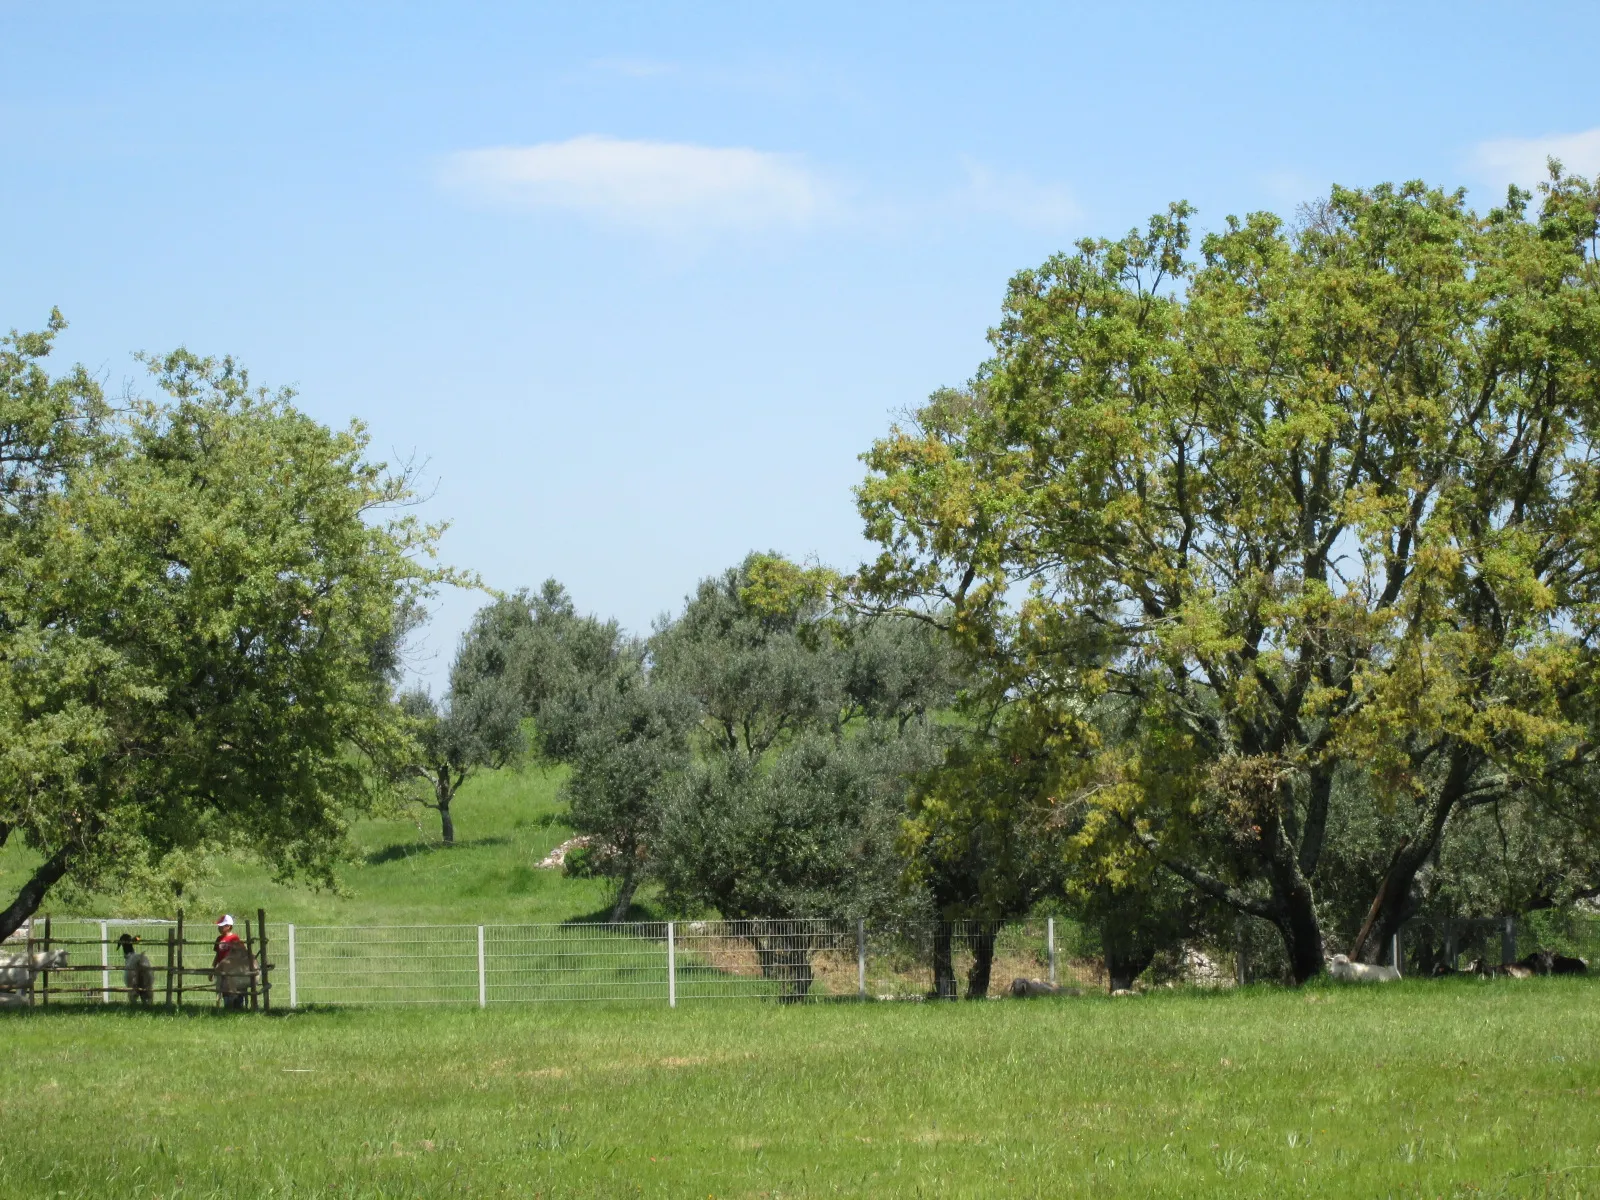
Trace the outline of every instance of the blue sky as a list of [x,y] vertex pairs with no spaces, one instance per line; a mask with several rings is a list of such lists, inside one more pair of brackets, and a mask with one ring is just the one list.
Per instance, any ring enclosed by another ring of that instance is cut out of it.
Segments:
[[[850,566],[866,552],[850,494],[862,452],[898,412],[974,371],[1009,275],[1088,234],[1118,234],[1175,198],[1196,203],[1202,228],[1254,208],[1289,212],[1330,185],[1422,177],[1493,201],[1509,179],[1533,180],[1552,150],[1588,174],[1600,169],[1600,112],[1589,5],[603,5],[1,5],[0,326],[34,328],[58,304],[72,323],[59,354],[98,370],[114,390],[138,378],[131,352],[176,347],[240,356],[261,382],[294,384],[306,409],[327,422],[366,421],[379,457],[427,459],[431,517],[451,519],[444,556],[503,589],[561,578],[582,606],[643,630],[704,577],[758,547]],[[457,637],[482,596],[441,595],[416,668],[438,687]]]

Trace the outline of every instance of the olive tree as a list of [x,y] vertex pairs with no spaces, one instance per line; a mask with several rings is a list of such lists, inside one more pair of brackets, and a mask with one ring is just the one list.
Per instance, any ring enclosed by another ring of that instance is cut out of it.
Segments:
[[952,671],[922,643],[923,631],[901,631],[893,620],[863,621],[833,600],[837,578],[821,568],[802,567],[775,555],[752,555],[738,567],[702,582],[679,619],[659,628],[650,645],[653,685],[688,696],[697,718],[694,763],[668,793],[653,854],[670,902],[683,911],[713,909],[727,918],[790,921],[789,926],[752,933],[764,972],[781,981],[787,999],[802,998],[810,987],[815,918],[866,918],[888,913],[901,902],[899,834],[911,777],[934,762],[938,737],[929,716],[950,702]]

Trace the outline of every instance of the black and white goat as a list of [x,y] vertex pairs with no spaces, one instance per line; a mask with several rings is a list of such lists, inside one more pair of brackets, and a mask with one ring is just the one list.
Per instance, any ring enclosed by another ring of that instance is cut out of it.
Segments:
[[124,978],[130,1003],[152,1004],[154,996],[154,969],[147,955],[135,948],[139,937],[124,933],[117,942],[124,955]]

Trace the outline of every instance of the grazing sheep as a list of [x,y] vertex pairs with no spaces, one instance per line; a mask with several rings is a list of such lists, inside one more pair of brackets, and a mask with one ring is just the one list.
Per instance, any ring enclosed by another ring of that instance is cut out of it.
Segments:
[[124,976],[130,1004],[139,1003],[152,1004],[154,995],[154,969],[147,955],[135,949],[135,945],[140,939],[134,936],[124,933],[117,942],[125,957]]
[[68,953],[64,948],[45,952],[0,954],[0,1006],[18,1006],[28,1003],[27,994],[38,974],[45,971],[60,969],[68,966]]
[[1569,957],[1550,950],[1538,950],[1524,958],[1518,965],[1542,976],[1586,974],[1588,965],[1581,959]]
[[1337,954],[1330,961],[1328,970],[1331,977],[1342,980],[1364,982],[1380,982],[1397,981],[1402,977],[1396,966],[1385,966],[1353,962],[1345,954]]
[[1016,998],[1023,998],[1047,996],[1079,995],[1079,990],[1066,988],[1036,979],[1015,978],[1011,984],[1011,995]]

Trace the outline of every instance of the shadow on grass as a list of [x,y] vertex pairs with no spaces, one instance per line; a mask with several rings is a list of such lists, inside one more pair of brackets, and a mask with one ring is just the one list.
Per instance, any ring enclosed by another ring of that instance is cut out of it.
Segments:
[[[635,922],[654,922],[666,920],[664,916],[641,902],[634,901],[618,923]],[[608,904],[591,913],[572,917],[560,923],[565,926],[603,924],[611,924],[612,905]]]
[[437,852],[458,850],[509,844],[510,839],[502,836],[458,840],[452,846],[439,842],[411,843],[394,844],[368,853],[363,860],[367,866],[374,866],[410,858],[429,855]]

